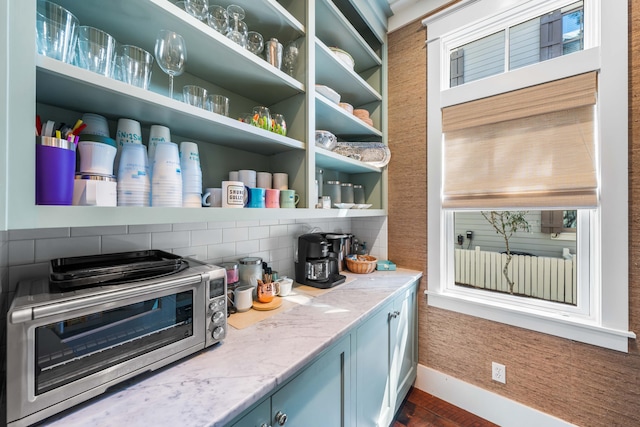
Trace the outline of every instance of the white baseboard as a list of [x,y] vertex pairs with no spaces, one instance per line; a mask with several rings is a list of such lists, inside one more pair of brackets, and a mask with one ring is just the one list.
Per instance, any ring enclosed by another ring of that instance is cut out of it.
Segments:
[[417,377],[414,386],[419,389],[435,396],[465,410],[504,427],[514,426],[521,427],[566,427],[575,425],[555,417],[474,385],[468,383],[419,364],[417,371]]

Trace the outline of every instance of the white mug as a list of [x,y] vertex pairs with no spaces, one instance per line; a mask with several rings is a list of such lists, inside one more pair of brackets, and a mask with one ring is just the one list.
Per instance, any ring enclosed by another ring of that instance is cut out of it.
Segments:
[[288,184],[288,174],[286,173],[274,173],[273,176],[273,188],[276,189],[283,190],[287,190],[289,189]]
[[285,277],[283,277],[283,278],[276,281],[275,280],[276,293],[277,295],[282,297],[286,296],[291,292],[293,283],[293,280],[289,278]]
[[205,193],[202,197],[202,205],[206,207],[222,207],[222,188],[206,188]]
[[236,288],[234,292],[234,304],[238,312],[243,312],[247,311],[252,308],[253,300],[253,294],[254,286],[250,285],[244,285]]
[[257,175],[257,188],[271,189],[272,187],[272,174],[268,172],[258,172]]
[[222,181],[222,208],[243,208],[246,204],[248,200],[248,188],[240,181]]

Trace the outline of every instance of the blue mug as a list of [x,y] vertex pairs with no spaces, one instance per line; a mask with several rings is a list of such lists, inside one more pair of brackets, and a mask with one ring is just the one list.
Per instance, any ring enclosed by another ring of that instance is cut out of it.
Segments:
[[266,190],[263,188],[248,188],[248,201],[246,205],[247,208],[265,208],[265,200]]

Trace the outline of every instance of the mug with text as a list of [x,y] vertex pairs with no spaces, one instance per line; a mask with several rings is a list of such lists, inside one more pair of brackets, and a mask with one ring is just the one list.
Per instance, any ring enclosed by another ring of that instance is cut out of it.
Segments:
[[247,204],[248,198],[248,188],[240,181],[222,181],[222,208],[243,208]]

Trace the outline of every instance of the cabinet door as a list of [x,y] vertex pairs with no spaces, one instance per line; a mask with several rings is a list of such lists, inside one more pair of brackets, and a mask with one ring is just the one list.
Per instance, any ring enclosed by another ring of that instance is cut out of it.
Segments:
[[389,330],[390,314],[394,306],[390,301],[372,317],[356,330],[356,391],[357,395],[356,412],[358,426],[388,426],[393,416],[393,404],[389,379],[390,361],[390,339]]
[[409,390],[415,379],[417,371],[417,342],[416,338],[417,302],[417,281],[416,284],[405,291],[394,300],[394,307],[391,325],[391,349],[392,359],[390,377],[393,385],[392,390],[395,401],[394,406],[394,412],[397,410]]
[[237,422],[233,424],[233,427],[271,427],[270,420],[270,399],[266,399],[256,407],[248,413]]
[[[271,420],[274,427],[279,425],[313,427],[341,426],[345,427],[349,425],[350,369],[350,336],[347,336],[272,396]],[[282,420],[282,415],[286,416],[286,423]]]

